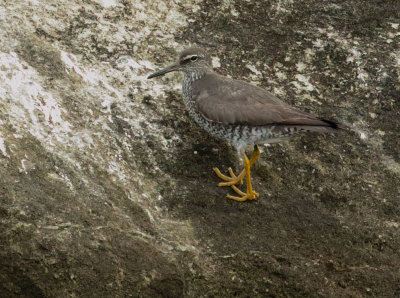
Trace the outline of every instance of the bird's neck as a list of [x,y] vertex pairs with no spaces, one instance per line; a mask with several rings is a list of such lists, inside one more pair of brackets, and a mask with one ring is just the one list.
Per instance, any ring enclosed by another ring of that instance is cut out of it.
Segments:
[[184,71],[184,81],[186,81],[191,83],[202,78],[206,75],[207,72],[210,72],[210,70],[202,67],[203,68],[193,68],[189,70]]

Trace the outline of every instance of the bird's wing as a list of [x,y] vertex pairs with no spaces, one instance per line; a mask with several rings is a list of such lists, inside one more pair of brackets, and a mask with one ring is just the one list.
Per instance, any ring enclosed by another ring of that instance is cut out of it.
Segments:
[[202,79],[198,80],[193,83],[192,95],[197,105],[198,111],[208,119],[213,121],[227,124],[256,125],[271,125],[332,126],[333,122],[322,120],[310,114],[302,112],[281,101],[276,97],[267,91],[263,89],[245,82],[231,79],[214,73],[204,75]]

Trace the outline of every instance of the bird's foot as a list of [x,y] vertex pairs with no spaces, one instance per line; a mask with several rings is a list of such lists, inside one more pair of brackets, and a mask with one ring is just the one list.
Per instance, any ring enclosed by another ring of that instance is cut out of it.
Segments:
[[234,185],[231,185],[232,189],[238,194],[242,197],[227,195],[227,198],[242,202],[248,200],[252,200],[258,197],[259,195],[258,193],[253,190],[251,182],[250,168],[253,163],[254,165],[254,161],[248,159],[248,158],[245,153],[244,156],[244,168],[243,172],[245,173],[247,182],[247,192],[245,193],[243,192]]
[[242,184],[245,174],[245,170],[244,170],[237,176],[234,174],[232,169],[230,168],[228,169],[230,176],[230,177],[223,174],[221,172],[218,168],[213,168],[214,172],[218,175],[218,177],[227,182],[221,182],[217,185],[222,186],[230,186],[238,184]]
[[[230,177],[221,173],[221,171],[217,168],[213,169],[220,178],[225,181],[218,184],[220,186],[231,186],[232,188],[240,197],[237,196],[227,195],[227,198],[239,201],[253,200],[260,195],[252,189],[250,173],[250,168],[256,161],[260,155],[260,151],[257,145],[255,144],[253,153],[250,161],[245,153],[244,156],[244,168],[238,176],[236,176],[231,168],[228,169]],[[245,176],[247,181],[247,192],[245,193],[235,186],[235,185],[243,183]]]
[[237,201],[242,202],[248,200],[252,200],[258,197],[259,195],[258,193],[252,190],[248,190],[247,193],[242,192],[241,190],[236,187],[237,186],[232,185],[232,189],[238,194],[242,197],[227,195],[227,198]]

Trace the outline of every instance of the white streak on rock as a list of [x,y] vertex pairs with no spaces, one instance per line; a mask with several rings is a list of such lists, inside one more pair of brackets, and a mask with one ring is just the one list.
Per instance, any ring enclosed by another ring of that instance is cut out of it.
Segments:
[[8,114],[12,123],[22,131],[28,131],[39,139],[44,139],[61,141],[65,136],[65,134],[71,131],[71,124],[63,119],[61,115],[67,113],[58,103],[51,93],[45,91],[43,88],[35,79],[39,76],[35,70],[18,59],[17,53],[11,53],[0,53],[0,67],[3,71],[0,74],[0,82],[3,87],[0,88],[0,97],[10,101]]
[[218,57],[212,57],[212,66],[213,68],[217,68],[221,67],[220,60]]
[[[298,82],[292,82],[298,89],[308,91],[313,91],[315,88],[309,81],[310,78],[300,74],[296,74],[296,76],[295,76]],[[298,83],[299,82],[301,83]]]
[[255,74],[258,76],[261,76],[262,75],[260,71],[258,70],[257,69],[254,65],[248,64],[245,66]]
[[9,157],[8,156],[4,140],[0,131],[0,150],[5,157]]
[[350,52],[348,57],[346,58],[346,62],[355,62],[355,61],[359,63],[361,54],[357,49],[353,48],[348,52]]
[[115,0],[93,0],[97,3],[101,5],[106,8],[109,8],[110,7],[119,5],[119,3]]
[[302,62],[301,61],[296,64],[297,71],[301,72],[305,70],[306,69],[306,65]]

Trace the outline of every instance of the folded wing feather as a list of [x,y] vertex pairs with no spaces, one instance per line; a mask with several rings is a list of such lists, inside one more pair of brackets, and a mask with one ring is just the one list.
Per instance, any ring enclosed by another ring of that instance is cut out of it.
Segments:
[[300,111],[281,101],[276,97],[267,91],[263,89],[245,82],[231,79],[214,73],[206,75],[201,79],[194,82],[192,95],[197,105],[198,110],[208,119],[213,121],[227,124],[260,126],[269,125],[310,126],[319,126],[336,128],[336,123],[331,121],[320,119],[310,114]]

